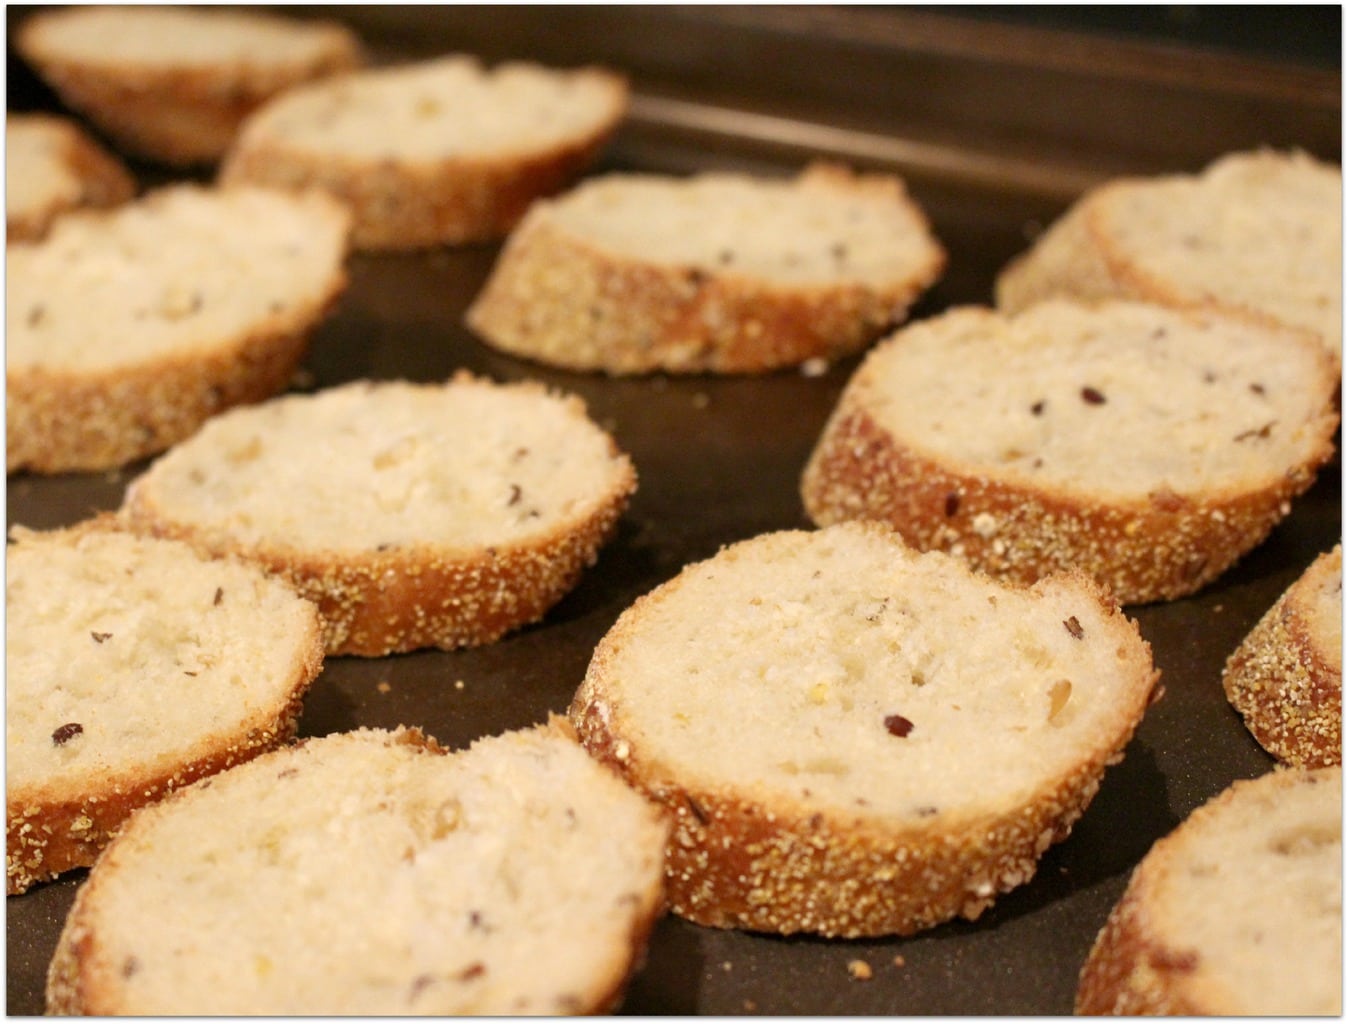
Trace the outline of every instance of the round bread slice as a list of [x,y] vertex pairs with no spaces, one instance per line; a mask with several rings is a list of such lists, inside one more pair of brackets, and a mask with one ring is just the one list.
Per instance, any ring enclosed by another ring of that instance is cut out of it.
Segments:
[[48,1013],[95,1015],[510,1015],[602,1013],[616,1006],[661,908],[662,854],[667,827],[657,810],[585,754],[561,719],[550,724],[478,741],[465,751],[447,754],[415,730],[362,730],[303,742],[206,781],[136,815],[96,864],[70,912],[48,973]]
[[489,344],[505,352],[568,369],[631,374],[655,371],[737,373],[763,372],[816,359],[829,361],[853,354],[905,317],[911,305],[943,272],[946,258],[924,215],[897,176],[854,174],[842,166],[816,163],[789,181],[713,172],[685,178],[616,173],[587,181],[563,196],[536,204],[507,242],[490,277],[467,313],[467,324]]
[[623,76],[598,67],[562,70],[516,60],[489,69],[471,56],[455,55],[419,63],[364,71],[288,92],[249,117],[222,166],[222,180],[290,187],[321,186],[346,201],[355,212],[354,245],[366,250],[399,250],[500,239],[514,226],[532,201],[567,186],[596,159],[626,113],[629,89]]
[[1227,154],[1196,175],[1182,174],[1112,180],[1088,192],[998,276],[995,287],[998,307],[1014,312],[1054,294],[1086,299],[1121,298],[1155,302],[1180,308],[1227,312],[1286,327],[1315,332],[1334,354],[1342,348],[1342,179],[1340,167],[1319,161],[1303,152],[1258,151]]
[[195,431],[205,419],[225,408],[271,396],[287,386],[314,329],[347,285],[344,264],[349,217],[334,200],[317,193],[301,196],[254,188],[219,190],[177,184],[113,210],[71,213],[61,218],[42,242],[6,247],[7,469],[48,473],[112,468],[161,451]]
[[303,695],[322,667],[323,653],[317,608],[253,566],[202,559],[184,544],[117,532],[104,517],[70,529],[49,532],[13,531],[6,561],[6,751],[7,891],[14,895],[70,869],[89,865],[131,812],[181,786],[262,753],[294,736]]
[[1281,769],[1254,780],[1239,781],[1191,814],[1174,832],[1157,842],[1133,873],[1126,890],[1099,935],[1082,970],[1076,1002],[1078,1014],[1283,1017],[1317,1015],[1342,1015],[1342,770],[1334,767],[1309,771]]
[[1259,621],[1226,662],[1223,679],[1225,693],[1259,743],[1280,761],[1289,765],[1312,768],[1341,764],[1343,611],[1341,545],[1318,557]]
[[1044,850],[1065,837],[1094,796],[1107,765],[1120,759],[1158,680],[1148,644],[1099,587],[1079,574],[1061,574],[1029,588],[1003,587],[941,553],[916,553],[880,523],[851,523],[812,532],[783,531],[732,544],[636,601],[600,642],[569,713],[585,747],[673,814],[666,883],[671,909],[698,924],[779,933],[809,932],[840,937],[913,933],[955,917],[976,918],[1001,894],[1029,881]]
[[1236,319],[1117,300],[1090,306],[1052,299],[1013,316],[974,307],[956,309],[902,330],[875,348],[848,383],[803,472],[801,490],[806,511],[817,524],[874,517],[892,525],[915,547],[950,551],[989,574],[1025,582],[1073,565],[1104,582],[1123,605],[1173,599],[1200,590],[1266,537],[1333,454],[1339,364],[1314,338]]
[[217,10],[201,7],[111,5],[67,8],[37,13],[24,20],[15,35],[16,49],[68,106],[87,117],[128,153],[178,166],[214,162],[221,157],[234,138],[243,119],[264,101],[289,87],[363,64],[363,56],[356,35],[336,22],[284,18],[270,13]]
[[444,384],[358,381],[312,395],[292,395],[224,414],[158,460],[127,489],[123,511],[133,528],[185,539],[211,553],[244,555],[285,576],[323,611],[328,653],[374,656],[431,646],[447,649],[492,642],[507,632],[538,619],[574,586],[613,531],[636,485],[636,470],[607,433],[589,419],[580,398],[556,394],[533,382],[502,386],[460,373]]
[[93,140],[76,122],[66,118],[42,114],[8,114],[6,118],[5,147],[7,242],[30,241],[41,238],[58,215],[77,208],[116,206],[132,198],[136,191],[135,179],[119,159]]

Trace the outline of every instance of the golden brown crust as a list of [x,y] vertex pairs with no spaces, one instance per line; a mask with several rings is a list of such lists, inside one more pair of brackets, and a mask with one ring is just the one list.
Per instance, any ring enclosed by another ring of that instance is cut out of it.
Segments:
[[488,157],[454,156],[430,164],[388,159],[377,163],[308,152],[272,138],[230,150],[222,166],[220,179],[223,184],[244,182],[296,189],[314,185],[344,201],[354,214],[352,244],[360,250],[381,251],[410,250],[435,246],[500,240],[517,224],[533,200],[558,192],[592,164],[617,128],[621,115],[590,133],[541,153]]
[[7,242],[38,240],[45,234],[52,220],[63,212],[79,207],[106,207],[115,206],[132,198],[137,190],[136,180],[118,158],[98,144],[73,122],[64,118],[39,114],[25,114],[8,116],[8,124],[25,123],[44,124],[60,134],[60,159],[81,184],[80,194],[73,200],[58,198],[35,210],[7,210]]
[[1310,487],[1318,470],[1332,455],[1333,410],[1323,412],[1320,444],[1314,457],[1264,487],[1246,492],[1214,493],[1197,498],[1167,491],[1150,494],[1145,501],[1120,502],[1025,485],[953,468],[904,446],[879,424],[863,406],[845,396],[804,470],[800,492],[808,514],[819,525],[870,517],[890,524],[912,547],[956,553],[974,567],[998,577],[1023,582],[1075,565],[1107,585],[1123,605],[1173,599],[1197,592],[1265,538],[1290,510],[1290,500]]
[[[1313,596],[1301,586],[1304,576],[1283,593],[1230,656],[1223,670],[1223,689],[1258,743],[1282,763],[1307,769],[1342,764],[1342,669],[1338,651],[1329,651],[1317,642],[1311,621]],[[1333,573],[1341,578],[1341,561],[1337,547],[1332,554]]]
[[[6,787],[7,895],[15,895],[74,868],[91,866],[131,813],[199,779],[214,774],[289,742],[296,734],[306,691],[322,669],[324,654],[320,619],[313,609],[284,699],[270,706],[254,708],[248,718],[232,724],[188,759],[160,758],[157,762],[132,765],[119,771],[115,767],[75,793],[56,786]],[[117,518],[105,513],[66,530],[74,537],[85,531],[119,529]]]
[[[929,259],[907,278],[884,287],[864,284],[784,285],[746,275],[616,258],[540,216],[526,219],[507,242],[495,269],[466,314],[466,324],[496,349],[571,370],[599,370],[616,375],[662,372],[763,373],[816,358],[833,361],[858,352],[905,317],[910,306],[944,272],[946,253],[933,243]],[[804,172],[819,179],[836,179],[833,186],[874,190],[890,183],[854,177],[828,165],[817,165]],[[914,205],[912,209],[926,230],[926,218]]]
[[363,65],[364,56],[356,36],[338,23],[325,25],[326,53],[318,60],[276,65],[261,63],[223,63],[206,67],[90,63],[67,56],[47,39],[48,17],[37,15],[25,21],[16,34],[16,47],[69,106],[87,116],[121,147],[130,153],[180,167],[217,161],[231,145],[243,120],[265,101],[287,87]]

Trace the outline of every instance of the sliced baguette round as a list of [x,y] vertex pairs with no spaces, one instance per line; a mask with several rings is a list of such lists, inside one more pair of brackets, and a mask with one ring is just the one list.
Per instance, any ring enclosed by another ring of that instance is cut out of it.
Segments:
[[6,558],[6,752],[7,890],[12,895],[76,867],[88,866],[132,811],[185,784],[260,754],[294,736],[303,696],[324,661],[317,608],[252,566],[202,559],[184,544],[120,533],[103,517],[70,529],[40,533],[15,528]]
[[1258,151],[1227,154],[1196,175],[1182,174],[1112,180],[1088,192],[998,276],[995,287],[998,307],[1014,312],[1053,294],[1085,299],[1124,298],[1251,317],[1262,322],[1316,333],[1334,354],[1342,348],[1342,179],[1340,167],[1316,160],[1303,152]]
[[585,747],[673,814],[674,830],[667,851],[667,891],[672,910],[698,924],[780,933],[808,932],[843,937],[913,933],[959,915],[973,920],[1001,894],[1029,881],[1044,850],[1067,836],[1097,790],[1106,766],[1119,760],[1158,682],[1149,646],[1099,587],[1079,574],[1061,574],[1029,588],[1010,588],[974,574],[949,555],[913,552],[880,523],[851,523],[812,532],[783,531],[732,544],[636,601],[600,642],[569,713]]
[[5,174],[7,242],[30,241],[43,237],[56,216],[77,208],[116,206],[134,197],[137,186],[134,177],[120,159],[101,146],[73,120],[48,114],[7,114],[5,126]]
[[944,271],[946,257],[924,215],[896,176],[855,174],[839,165],[813,164],[791,181],[710,172],[686,178],[616,173],[585,182],[563,196],[536,204],[508,241],[482,291],[467,312],[467,324],[488,343],[505,352],[568,369],[630,374],[656,371],[738,373],[764,372],[814,359],[835,360],[858,351],[905,317],[914,300]]
[[243,119],[262,102],[288,88],[364,63],[355,33],[338,23],[285,18],[271,13],[232,11],[195,7],[109,5],[60,9],[33,14],[20,25],[14,40],[19,53],[71,108],[84,115],[128,153],[178,166],[216,162],[230,145]]
[[1125,892],[1100,933],[1082,970],[1076,1002],[1078,1014],[1281,1017],[1342,1014],[1342,771],[1335,767],[1308,771],[1281,769],[1254,780],[1239,781],[1190,815],[1171,834],[1157,842],[1134,871]]
[[624,77],[596,66],[566,71],[524,62],[507,62],[488,69],[472,56],[455,55],[414,64],[367,70],[287,92],[249,118],[222,165],[222,180],[288,187],[320,186],[345,200],[355,213],[354,245],[366,250],[403,250],[504,238],[534,199],[560,190],[594,162],[626,113],[629,89]]
[[1341,546],[1336,545],[1333,550],[1318,557],[1258,622],[1226,662],[1222,681],[1225,693],[1259,743],[1285,765],[1313,768],[1342,764],[1342,664],[1343,618]]
[[656,810],[585,754],[561,720],[483,740],[450,755],[415,730],[364,730],[305,741],[185,790],[134,817],[92,870],[67,918],[48,976],[47,1010],[55,1015],[402,1015],[575,1014],[608,1012],[617,1004],[659,912],[665,824]]
[[947,550],[992,575],[1025,582],[1073,565],[1100,579],[1124,605],[1172,599],[1200,590],[1264,538],[1333,453],[1339,364],[1313,337],[1226,317],[1120,301],[1088,306],[1052,299],[1013,316],[975,307],[958,308],[900,331],[874,349],[848,383],[805,468],[800,486],[806,511],[817,525],[870,517],[890,523],[916,548]]
[[127,488],[122,512],[133,528],[186,540],[209,552],[247,557],[284,576],[323,610],[328,653],[374,656],[431,646],[447,649],[492,642],[511,630],[537,620],[574,586],[613,531],[636,485],[636,470],[607,433],[588,418],[580,398],[550,392],[534,382],[501,386],[462,372],[443,384],[358,381],[312,395],[291,395],[222,415],[158,460]]
[[51,473],[116,467],[160,451],[194,432],[206,418],[226,408],[270,396],[286,388],[314,329],[347,285],[344,264],[349,217],[334,200],[316,193],[301,196],[254,188],[222,190],[175,184],[113,210],[71,213],[61,218],[43,241],[6,247],[7,469]]

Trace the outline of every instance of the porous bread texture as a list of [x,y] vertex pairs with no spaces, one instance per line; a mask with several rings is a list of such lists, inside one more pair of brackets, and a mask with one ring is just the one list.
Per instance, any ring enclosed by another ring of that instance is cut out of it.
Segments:
[[67,918],[48,976],[49,1013],[289,1015],[579,1014],[608,1012],[616,1006],[660,911],[662,858],[667,825],[656,810],[583,752],[563,720],[482,740],[449,755],[415,730],[362,730],[302,742],[186,790],[152,810],[138,814],[95,866]]
[[513,228],[532,201],[566,187],[596,159],[627,112],[628,86],[625,77],[598,66],[563,70],[516,60],[488,68],[470,55],[453,55],[407,65],[373,69],[289,91],[251,116],[222,164],[221,180],[295,187],[319,186],[342,198],[355,212],[354,245],[365,250],[403,250],[500,239]]
[[76,208],[117,206],[133,197],[137,187],[134,177],[116,156],[105,149],[72,120],[52,115],[8,113],[5,124],[6,242],[31,241],[42,237],[56,216]]
[[1342,178],[1340,168],[1299,151],[1258,150],[1224,155],[1197,175],[1181,174],[1111,180],[1087,192],[1029,248],[1002,271],[995,284],[997,306],[1013,312],[1055,294],[1083,299],[1122,298],[1155,302],[1180,308],[1225,312],[1288,328],[1313,331],[1335,355],[1342,349]]
[[858,351],[905,317],[914,300],[943,273],[947,257],[921,210],[895,175],[858,175],[839,165],[814,163],[788,181],[716,172],[681,178],[635,174],[611,174],[586,181],[561,197],[536,204],[508,240],[484,287],[467,312],[466,323],[490,345],[507,353],[572,370],[599,370],[614,374],[668,372],[760,373],[814,359],[835,360]]
[[221,190],[173,184],[113,210],[77,212],[62,217],[43,241],[6,247],[6,415],[7,469],[52,473],[112,468],[158,452],[193,433],[204,420],[224,409],[268,397],[286,388],[315,328],[346,288],[345,257],[349,216],[335,201],[318,193],[297,195],[250,187]]
[[358,381],[311,395],[291,395],[222,415],[158,460],[127,488],[122,514],[133,528],[184,539],[212,553],[237,553],[283,575],[323,610],[328,653],[376,656],[428,646],[451,648],[489,643],[545,614],[596,560],[636,487],[636,470],[608,434],[588,418],[583,401],[530,382],[500,385],[460,372],[444,384]]
[[1341,545],[1319,556],[1267,611],[1224,664],[1223,687],[1228,698],[1258,742],[1281,762],[1295,766],[1313,768],[1342,764],[1342,666],[1343,618]]
[[84,115],[128,153],[179,166],[215,162],[226,152],[245,117],[270,97],[299,84],[359,66],[365,62],[358,38],[337,22],[285,18],[272,13],[218,10],[196,7],[110,5],[68,8],[37,13],[24,20],[15,34],[16,49],[68,106]]
[[600,642],[569,713],[584,746],[671,813],[675,825],[667,850],[666,890],[672,911],[702,925],[782,933],[807,932],[844,937],[913,933],[955,917],[977,918],[999,895],[1029,881],[1044,850],[1065,838],[1098,789],[1105,767],[1119,759],[1159,680],[1148,644],[1099,587],[1079,574],[1061,574],[1029,588],[1007,587],[976,575],[946,554],[913,552],[880,523],[851,523],[812,532],[783,531],[732,544],[636,601]]
[[202,559],[183,544],[117,532],[105,516],[69,529],[40,533],[15,528],[6,557],[6,747],[7,893],[16,894],[72,868],[89,865],[130,813],[175,789],[271,749],[294,736],[304,693],[322,668],[323,654],[317,608],[252,566]]
[[1282,768],[1257,779],[1239,781],[1195,811],[1169,835],[1157,842],[1132,874],[1127,889],[1098,936],[1082,970],[1075,1006],[1077,1014],[1259,1016],[1342,1015],[1342,770],[1332,767],[1309,771]]
[[957,308],[901,330],[875,347],[848,383],[802,473],[801,492],[806,511],[817,525],[868,517],[888,522],[916,548],[946,550],[994,576],[1025,582],[1073,565],[1098,578],[1125,604],[1173,599],[1198,591],[1265,538],[1333,454],[1339,363],[1312,337],[1227,317],[1122,301],[1085,305],[1049,299],[1014,315],[975,307]]

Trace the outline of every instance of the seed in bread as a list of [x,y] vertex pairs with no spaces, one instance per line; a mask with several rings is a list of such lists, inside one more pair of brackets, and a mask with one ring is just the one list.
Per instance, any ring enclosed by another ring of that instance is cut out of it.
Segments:
[[9,113],[6,118],[5,147],[5,181],[7,224],[7,242],[30,241],[43,237],[52,221],[61,214],[77,208],[116,206],[134,197],[137,182],[121,160],[101,146],[74,121],[53,115]]
[[99,1015],[552,1015],[608,1012],[617,1004],[659,912],[665,823],[656,810],[583,752],[563,720],[482,740],[466,750],[447,754],[417,730],[364,730],[305,741],[199,784],[136,816],[95,866],[69,913],[48,975],[48,1012]]
[[202,559],[183,544],[115,531],[105,516],[66,530],[39,533],[15,529],[6,557],[6,758],[7,890],[12,895],[73,868],[89,865],[130,813],[170,791],[271,749],[294,736],[304,693],[321,668],[323,653],[317,608],[252,566]]
[[246,556],[285,576],[323,609],[328,653],[376,656],[428,646],[446,648],[485,644],[539,618],[573,587],[610,536],[636,485],[635,469],[610,436],[589,419],[580,398],[553,393],[532,382],[502,386],[461,372],[445,384],[358,381],[311,395],[291,395],[222,415],[161,458],[129,486],[122,511],[134,528],[185,539],[211,553]]
[[1134,871],[1125,892],[1097,938],[1082,970],[1075,1010],[1084,1015],[1340,1016],[1342,1011],[1342,769],[1334,767],[1309,771],[1282,769],[1253,780],[1239,781],[1197,810],[1152,849]]
[[218,190],[180,184],[166,187],[114,210],[66,214],[42,242],[8,246],[6,283],[7,469],[53,473],[112,468],[161,451],[195,431],[210,416],[229,407],[266,398],[286,388],[313,332],[344,289],[348,214],[333,200],[316,192],[302,196],[254,188]]
[[1343,611],[1341,545],[1318,557],[1270,608],[1226,661],[1223,677],[1225,693],[1259,743],[1284,764],[1312,768],[1341,764]]
[[806,512],[819,525],[862,517],[891,523],[913,546],[955,553],[983,572],[1024,582],[1073,565],[1099,578],[1124,605],[1176,598],[1200,590],[1263,539],[1333,453],[1338,364],[1315,338],[1232,318],[1115,300],[1090,306],[1052,299],[1013,316],[975,307],[958,308],[901,330],[875,348],[847,385],[804,470],[801,487]]
[[568,369],[630,374],[656,371],[738,373],[763,372],[812,360],[835,360],[858,351],[905,317],[914,300],[944,272],[945,254],[901,180],[891,175],[858,175],[838,165],[813,164],[791,181],[709,172],[688,178],[615,173],[584,182],[563,196],[536,204],[507,242],[490,277],[467,313],[467,324],[489,344],[505,352]]
[[784,531],[733,544],[644,596],[623,613],[598,646],[569,712],[584,745],[673,815],[666,884],[672,910],[699,924],[779,933],[810,932],[830,936],[909,934],[958,916],[975,919],[1001,894],[1029,881],[1044,850],[1067,836],[1140,721],[1157,681],[1149,646],[1101,588],[1080,574],[1061,574],[1029,588],[1007,587],[977,575],[944,553],[916,553],[880,523],[849,523],[817,531]]
[[200,7],[110,5],[59,9],[31,15],[20,24],[14,40],[19,53],[71,108],[87,117],[127,153],[179,166],[216,162],[226,151],[244,118],[265,100],[295,85],[362,65],[363,56],[355,33],[335,22],[285,18],[271,13],[216,10]]
[[1090,191],[999,275],[995,286],[998,307],[1014,312],[1053,294],[1083,299],[1126,298],[1199,310],[1222,311],[1314,333],[1337,355],[1342,347],[1342,181],[1340,168],[1299,152],[1259,151],[1226,154],[1199,174],[1114,179]]
[[222,180],[288,187],[319,186],[342,198],[355,211],[354,245],[363,250],[402,250],[500,239],[515,225],[532,201],[566,187],[596,159],[626,113],[629,89],[624,77],[596,66],[565,71],[516,60],[488,68],[469,55],[455,55],[413,64],[373,69],[290,91],[250,116],[222,166]]

